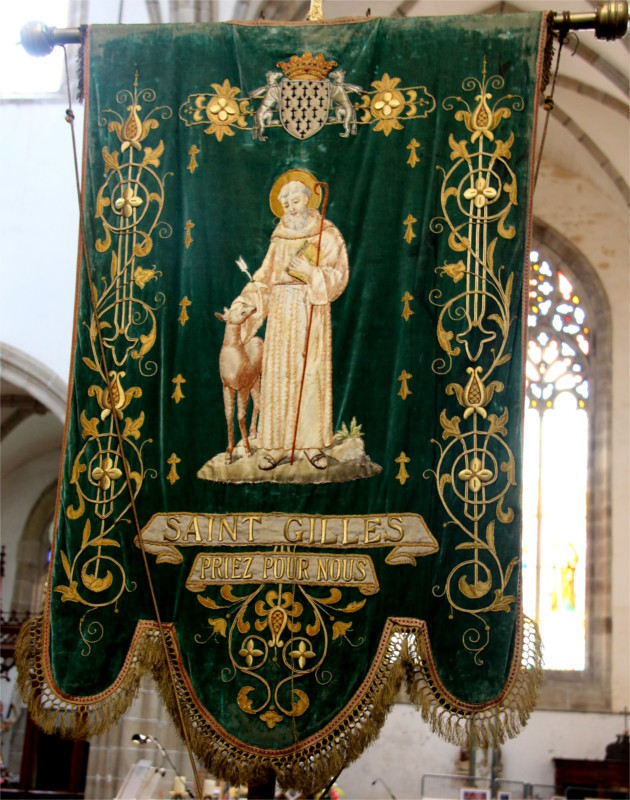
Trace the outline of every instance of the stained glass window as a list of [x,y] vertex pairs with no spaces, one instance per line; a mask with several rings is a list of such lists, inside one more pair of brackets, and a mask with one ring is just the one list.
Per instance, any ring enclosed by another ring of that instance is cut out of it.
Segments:
[[590,394],[589,387],[589,357],[591,334],[582,297],[573,278],[553,266],[536,251],[532,251],[529,293],[528,326],[529,330],[526,369],[526,395],[523,496],[523,599],[525,613],[537,621],[543,642],[546,668],[553,670],[584,670],[586,645],[585,626],[586,607],[585,586],[586,581],[588,444]]

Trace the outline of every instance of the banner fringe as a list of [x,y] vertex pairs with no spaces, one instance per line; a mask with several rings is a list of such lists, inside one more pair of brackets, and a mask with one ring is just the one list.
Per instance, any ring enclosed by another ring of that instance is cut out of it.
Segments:
[[55,732],[67,738],[81,739],[103,733],[126,712],[137,695],[142,676],[149,671],[156,682],[177,731],[183,738],[175,694],[177,690],[193,752],[212,774],[234,785],[246,784],[274,772],[279,785],[308,793],[319,790],[358,757],[378,736],[404,681],[411,699],[432,731],[448,742],[461,747],[480,748],[499,745],[519,734],[535,706],[538,689],[542,682],[542,648],[536,625],[526,618],[523,623],[521,661],[511,685],[497,701],[480,707],[459,705],[439,687],[422,624],[416,627],[393,625],[382,658],[362,699],[329,725],[325,734],[278,751],[253,752],[224,737],[204,716],[195,701],[181,666],[173,633],[168,628],[166,639],[175,677],[176,690],[171,681],[158,631],[151,627],[142,630],[114,689],[96,698],[71,698],[60,695],[46,680],[43,654],[43,618],[36,616],[22,626],[16,647],[16,662],[19,668],[18,688],[34,721],[47,733]]

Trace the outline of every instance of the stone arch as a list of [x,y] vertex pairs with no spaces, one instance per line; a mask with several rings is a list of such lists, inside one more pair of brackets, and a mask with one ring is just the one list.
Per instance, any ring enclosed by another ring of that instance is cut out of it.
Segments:
[[591,387],[592,407],[589,414],[589,453],[587,510],[586,615],[586,668],[583,673],[548,672],[540,696],[539,706],[545,708],[573,708],[583,710],[610,710],[611,704],[612,638],[611,581],[612,546],[611,490],[612,414],[612,316],[610,300],[597,271],[583,253],[567,238],[542,220],[533,220],[532,249],[537,249],[558,269],[565,271],[580,286],[583,305],[591,318],[592,340]]
[[50,546],[50,532],[54,517],[57,489],[56,479],[46,487],[32,508],[26,522],[18,545],[12,607],[17,613],[29,611],[32,615],[42,613],[43,594],[47,577],[48,557]]

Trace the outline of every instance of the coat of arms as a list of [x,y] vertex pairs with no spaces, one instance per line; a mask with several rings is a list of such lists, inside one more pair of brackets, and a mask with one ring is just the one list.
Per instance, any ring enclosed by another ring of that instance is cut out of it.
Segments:
[[342,138],[357,133],[356,112],[347,92],[362,92],[362,87],[345,83],[345,73],[342,69],[331,70],[338,65],[336,61],[326,61],[321,53],[314,56],[307,50],[301,57],[294,55],[286,62],[277,62],[282,72],[269,70],[266,74],[267,84],[252,91],[248,96],[263,98],[254,115],[253,138],[265,141],[264,129],[281,124],[288,133],[299,140],[305,140],[313,136],[329,121],[343,124]]

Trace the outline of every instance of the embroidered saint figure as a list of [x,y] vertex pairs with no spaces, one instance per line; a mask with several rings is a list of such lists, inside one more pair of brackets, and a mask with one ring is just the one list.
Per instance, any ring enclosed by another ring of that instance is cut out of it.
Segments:
[[[325,218],[318,253],[321,217],[317,207],[321,198],[312,175],[293,169],[277,180],[271,192],[270,201],[274,214],[280,218],[261,266],[234,303],[246,302],[255,306],[256,311],[243,325],[242,332],[245,342],[266,319],[261,389],[257,463],[259,469],[269,470],[291,455],[294,437],[296,450],[303,452],[314,467],[324,469],[328,462],[324,450],[332,445],[332,345],[330,306],[343,292],[348,282],[349,268],[345,242],[337,227]],[[307,332],[309,343],[304,366]]]
[[[274,183],[269,196],[271,211],[279,220],[272,234],[266,254],[259,268],[250,272],[241,256],[236,262],[249,280],[225,314],[239,321],[239,346],[231,348],[236,352],[245,351],[257,332],[264,333],[257,422],[250,422],[250,432],[235,446],[231,433],[232,404],[227,408],[228,448],[225,454],[217,454],[198,471],[199,478],[219,481],[312,483],[345,481],[377,474],[382,469],[365,454],[361,425],[355,424],[351,432],[344,424],[337,433],[333,433],[333,392],[331,304],[341,296],[347,285],[350,271],[345,241],[339,229],[319,210],[324,193],[316,178],[306,170],[292,169],[280,176]],[[247,398],[245,394],[239,412],[239,424],[244,431]]]

